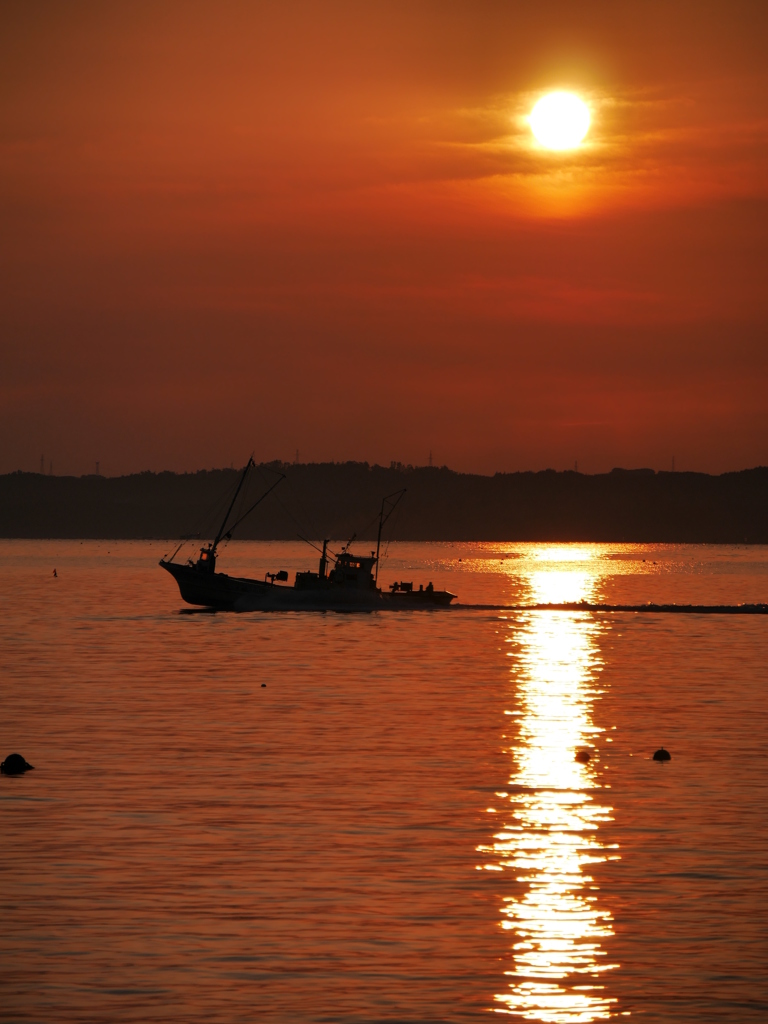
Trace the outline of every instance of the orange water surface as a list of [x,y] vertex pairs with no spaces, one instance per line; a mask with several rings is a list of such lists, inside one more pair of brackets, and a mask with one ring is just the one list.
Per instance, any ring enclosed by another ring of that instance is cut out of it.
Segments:
[[[156,564],[168,546],[155,542],[0,541],[0,757],[18,750],[36,769],[20,778],[0,777],[0,1021],[461,1022],[501,1017],[568,1024],[628,1017],[644,1021],[768,1021],[768,616],[462,610],[338,615],[315,613],[183,615],[176,585]],[[733,604],[768,600],[768,548],[763,547],[509,544],[391,544],[381,582],[406,579],[450,588],[464,603],[604,602]],[[220,569],[249,575],[314,567],[315,553],[299,544],[230,543]],[[673,755],[666,765],[650,760],[662,743]]]

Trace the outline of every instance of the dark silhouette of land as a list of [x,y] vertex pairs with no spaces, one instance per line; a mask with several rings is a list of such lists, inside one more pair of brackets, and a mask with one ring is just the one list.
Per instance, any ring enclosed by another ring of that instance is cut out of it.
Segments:
[[[408,491],[386,529],[390,538],[403,540],[502,540],[768,543],[768,466],[715,476],[697,473],[616,470],[598,475],[551,471],[498,474],[491,477],[458,473],[445,468],[369,465],[363,462],[290,465],[275,463],[257,467],[238,505],[243,510],[284,471],[286,479],[237,530],[235,536],[242,539],[341,538],[375,539],[381,497],[405,487]],[[214,534],[239,478],[238,470],[226,469],[184,474],[146,472],[122,477],[58,477],[21,472],[0,476],[0,536],[24,538],[208,538]]]

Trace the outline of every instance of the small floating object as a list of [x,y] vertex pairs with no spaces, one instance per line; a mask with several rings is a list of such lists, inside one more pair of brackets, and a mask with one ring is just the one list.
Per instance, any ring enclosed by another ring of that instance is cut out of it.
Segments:
[[0,765],[0,773],[7,775],[19,775],[29,770],[33,770],[34,766],[28,763],[23,756],[17,753],[11,753]]
[[654,752],[653,756],[653,760],[659,762],[665,762],[671,760],[671,755],[666,749],[662,747]]
[[265,688],[267,684],[266,683],[262,683],[261,686],[263,688]]
[[586,749],[581,749],[576,752],[575,756],[575,760],[579,763],[584,764],[588,763],[591,759],[591,754],[590,750]]
[[55,567],[53,570],[53,577],[57,577],[57,571]]

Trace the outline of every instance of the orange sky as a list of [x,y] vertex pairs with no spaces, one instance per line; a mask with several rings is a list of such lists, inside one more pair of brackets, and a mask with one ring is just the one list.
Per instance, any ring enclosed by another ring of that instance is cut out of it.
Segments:
[[[107,472],[242,464],[253,449],[258,459],[345,460],[435,462],[474,471],[578,467],[590,473],[624,465],[718,471],[768,463],[768,63],[768,6],[763,2],[523,2],[175,3],[6,3],[0,11],[0,472],[38,468],[43,453],[56,472]],[[563,86],[581,94],[592,108],[593,125],[583,148],[555,155],[536,148],[524,117],[541,93]]]

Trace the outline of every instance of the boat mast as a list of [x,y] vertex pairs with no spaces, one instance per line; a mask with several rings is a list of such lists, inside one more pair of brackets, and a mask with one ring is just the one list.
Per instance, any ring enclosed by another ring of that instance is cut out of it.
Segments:
[[233,498],[211,548],[211,552],[215,555],[216,549],[224,533],[227,522],[244,483],[247,475],[251,467],[254,463],[253,456],[251,456],[248,461],[244,469]]
[[[376,554],[376,563],[375,582],[377,583],[378,579],[380,546],[383,527],[401,499],[406,492],[406,487],[383,498],[380,512]],[[389,502],[389,507],[385,515],[385,509]]]
[[319,565],[319,574],[320,578],[324,579],[326,578],[327,562],[327,551],[328,539],[324,539],[322,553]]

